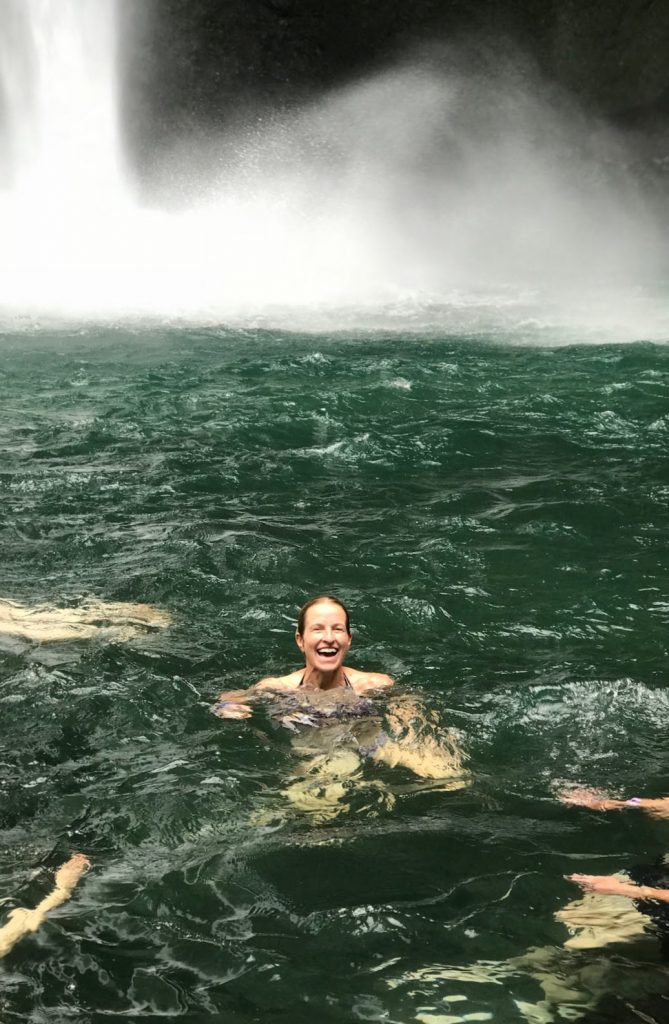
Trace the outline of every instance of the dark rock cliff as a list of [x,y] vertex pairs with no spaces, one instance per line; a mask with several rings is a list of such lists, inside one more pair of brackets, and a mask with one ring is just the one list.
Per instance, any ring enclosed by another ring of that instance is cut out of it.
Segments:
[[279,0],[146,0],[141,6],[125,0],[124,17],[128,42],[132,79],[153,89],[152,105],[178,121],[230,117],[239,103],[290,103],[383,65],[420,41],[448,42],[472,35],[513,39],[536,59],[543,72],[600,110],[612,115],[656,104],[669,88],[669,5],[663,0],[442,0]]
[[514,51],[535,66],[539,75],[576,99],[584,109],[635,133],[635,146],[643,160],[661,171],[669,154],[665,139],[669,115],[669,5],[663,0],[335,0],[145,0],[141,5],[125,0],[123,11],[125,103],[128,138],[140,164],[173,140],[184,135],[250,123],[270,111],[282,111],[404,59],[407,54],[436,43],[445,47],[442,61],[468,62],[474,72],[483,65],[489,70],[496,58],[512,62]]

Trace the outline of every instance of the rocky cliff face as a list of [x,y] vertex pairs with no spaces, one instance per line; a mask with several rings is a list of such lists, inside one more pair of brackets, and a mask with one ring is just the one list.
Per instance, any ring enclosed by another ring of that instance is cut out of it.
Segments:
[[554,1],[548,68],[558,81],[605,113],[613,115],[629,115],[648,109],[656,110],[669,97],[669,4],[649,0],[610,0],[595,3],[576,0]]
[[514,63],[516,53],[535,66],[541,77],[577,99],[582,107],[634,131],[639,157],[660,170],[667,154],[665,125],[669,122],[669,5],[659,0],[411,0],[337,0],[326,4],[321,0],[146,0],[140,5],[124,0],[125,102],[130,143],[140,162],[176,137],[247,124],[271,112],[285,110],[436,45],[442,47],[440,59],[446,68],[450,60],[477,73],[489,73],[497,60]]
[[129,54],[134,79],[158,88],[153,104],[186,119],[231,116],[230,105],[255,101],[284,103],[331,87],[395,59],[405,50],[425,41],[449,42],[478,35],[514,40],[537,60],[544,73],[605,113],[614,114],[656,104],[669,88],[669,6],[661,0],[411,0],[338,0],[331,4],[310,0],[147,0],[141,5],[125,0],[124,16],[129,42],[139,26],[139,35]]

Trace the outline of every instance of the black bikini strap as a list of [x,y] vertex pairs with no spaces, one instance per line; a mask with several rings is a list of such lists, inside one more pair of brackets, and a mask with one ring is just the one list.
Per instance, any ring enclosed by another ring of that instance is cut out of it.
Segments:
[[[354,689],[348,677],[344,671],[344,682],[346,687],[352,690]],[[306,674],[306,670],[300,680],[297,688],[299,688],[303,685]]]

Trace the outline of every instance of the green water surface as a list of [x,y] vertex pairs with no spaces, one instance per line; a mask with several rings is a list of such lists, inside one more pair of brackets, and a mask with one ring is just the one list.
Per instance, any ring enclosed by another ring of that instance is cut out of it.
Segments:
[[[600,786],[628,796],[669,794],[666,743],[669,490],[669,349],[662,345],[514,345],[490,338],[306,335],[240,329],[93,329],[6,335],[0,339],[0,523],[2,552],[0,597],[77,606],[85,598],[151,602],[171,612],[172,627],[128,640],[45,644],[0,638],[0,908],[34,904],[49,888],[49,870],[80,849],[94,864],[72,899],[0,962],[0,1018],[4,1021],[254,1021],[521,1022],[545,994],[532,967],[507,963],[531,947],[546,947],[552,967],[578,994],[534,1011],[546,1019],[625,1020],[626,1006],[669,1021],[669,980],[653,930],[621,948],[563,950],[568,931],[552,914],[579,893],[563,876],[573,871],[607,873],[660,856],[669,849],[669,825],[635,812],[605,815],[562,806],[554,791],[564,781]],[[221,722],[207,710],[218,691],[299,666],[292,634],[298,606],[319,592],[334,592],[350,605],[354,635],[351,664],[392,673],[403,693],[420,696],[435,735],[454,727],[469,758],[470,785],[450,793],[401,769],[365,762],[332,815],[296,810],[284,798],[296,762],[290,739],[261,710],[251,722]]]

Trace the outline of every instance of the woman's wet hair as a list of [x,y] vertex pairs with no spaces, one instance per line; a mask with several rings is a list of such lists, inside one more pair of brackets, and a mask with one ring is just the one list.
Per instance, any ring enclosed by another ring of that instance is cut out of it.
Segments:
[[350,618],[348,610],[344,604],[338,599],[329,595],[320,595],[313,598],[304,604],[300,610],[298,617],[297,628],[297,633],[301,636],[303,636],[305,624],[306,614],[311,607],[321,602],[329,602],[341,608],[345,615],[346,631],[349,636],[351,635],[350,624]]

